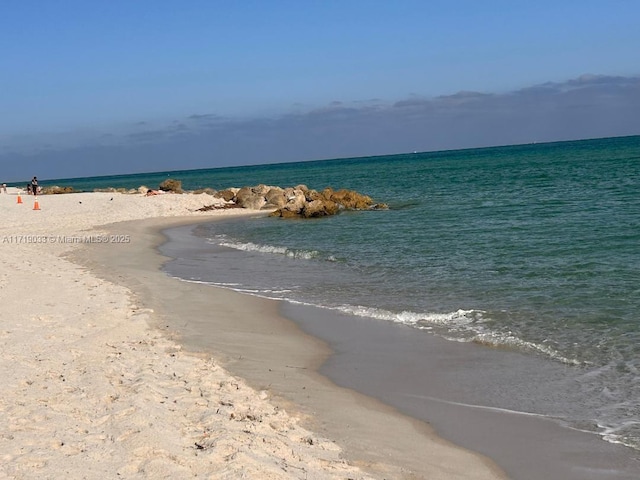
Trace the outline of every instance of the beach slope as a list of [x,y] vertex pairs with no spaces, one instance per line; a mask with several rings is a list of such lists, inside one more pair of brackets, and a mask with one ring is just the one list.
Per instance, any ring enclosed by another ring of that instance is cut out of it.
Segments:
[[[500,478],[499,472],[488,460],[439,440],[424,427],[405,419],[408,437],[420,440],[407,455],[426,467],[422,472],[386,451],[379,451],[370,459],[357,458],[349,446],[360,443],[374,449],[381,444],[374,438],[358,438],[359,430],[330,440],[303,426],[304,415],[314,413],[287,401],[285,392],[252,386],[222,366],[238,364],[227,354],[216,357],[215,352],[186,351],[180,339],[191,334],[186,318],[174,318],[163,326],[170,309],[152,294],[161,277],[167,282],[182,283],[156,272],[137,269],[137,277],[115,265],[115,258],[124,258],[129,266],[145,251],[153,252],[149,228],[155,233],[164,225],[232,215],[253,215],[257,212],[222,210],[202,213],[195,210],[213,201],[208,195],[166,195],[150,197],[112,193],[85,193],[38,197],[38,208],[33,197],[23,197],[20,205],[15,194],[0,194],[3,222],[0,233],[2,315],[0,322],[0,373],[3,379],[3,394],[0,398],[0,478],[247,478]],[[323,394],[339,402],[334,407],[367,411],[368,418],[400,419],[378,405],[368,405],[358,396],[340,393],[326,381],[322,385]],[[219,315],[220,326],[238,310],[248,306],[221,299],[228,315]],[[242,348],[251,348],[252,332],[234,332],[244,337]],[[136,221],[124,230],[104,226],[122,221]],[[84,256],[83,265],[72,259]]]

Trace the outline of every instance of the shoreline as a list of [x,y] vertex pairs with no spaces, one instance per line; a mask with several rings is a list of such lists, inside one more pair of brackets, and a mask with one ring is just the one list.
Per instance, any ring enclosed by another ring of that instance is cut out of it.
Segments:
[[[99,479],[120,476],[124,478],[336,478],[370,479],[369,475],[344,461],[336,444],[301,427],[297,418],[268,402],[268,394],[249,388],[243,380],[228,373],[207,356],[184,352],[170,332],[151,327],[155,314],[135,302],[135,295],[115,277],[113,282],[100,279],[94,272],[67,259],[83,250],[80,245],[125,251],[137,240],[93,242],[107,234],[105,224],[128,220],[139,225],[144,218],[156,218],[159,223],[174,221],[167,217],[180,217],[189,222],[230,214],[222,212],[202,215],[193,211],[211,200],[207,195],[166,195],[161,198],[113,194],[89,193],[40,198],[40,211],[16,202],[16,195],[0,195],[0,203],[5,219],[0,228],[2,242],[0,280],[3,314],[0,318],[0,372],[3,378],[3,394],[0,398],[0,478],[76,478]],[[256,212],[232,212],[236,215]]]
[[[358,333],[368,337],[361,347],[336,351],[337,342],[326,335],[334,329],[311,321],[315,311],[292,312],[290,305],[207,285],[180,281],[159,270],[165,259],[156,248],[170,227],[265,214],[257,211],[218,211],[200,215],[193,210],[211,199],[206,195],[169,195],[147,198],[134,195],[89,193],[40,198],[41,211],[17,204],[15,195],[0,195],[0,205],[6,217],[0,231],[4,245],[0,250],[3,314],[0,320],[0,372],[6,382],[0,402],[0,478],[56,478],[78,475],[94,479],[116,474],[146,478],[191,478],[198,475],[216,478],[408,478],[506,478],[495,460],[501,456],[477,447],[479,441],[498,449],[502,443],[483,434],[503,421],[504,415],[459,415],[460,410],[432,411],[425,417],[383,396],[396,387],[369,391],[372,372],[385,365],[357,355],[372,349],[370,328]],[[577,460],[589,455],[577,441],[563,459],[577,479],[629,478],[598,456],[591,458],[595,469]],[[548,462],[538,449],[532,453],[526,472],[510,471],[513,478],[540,478],[540,464]],[[536,431],[524,423],[520,430],[501,442],[523,443]],[[353,391],[353,376],[344,366],[357,367],[363,384]],[[458,421],[460,440],[446,427]],[[452,350],[446,346],[441,361],[447,363]],[[551,450],[558,445],[556,438],[547,438]],[[478,418],[490,419],[488,425],[478,425]],[[346,328],[336,325],[338,336]]]
[[562,478],[568,480],[635,480],[640,470],[640,459],[637,451],[623,445],[608,443],[597,434],[573,429],[552,416],[488,406],[469,396],[469,390],[484,382],[499,388],[501,379],[511,386],[513,375],[525,376],[524,381],[540,384],[552,381],[547,375],[563,369],[542,359],[529,357],[516,352],[502,351],[479,345],[454,342],[429,334],[417,335],[410,329],[399,325],[325,311],[317,307],[284,304],[283,314],[294,320],[304,331],[327,342],[337,351],[320,369],[320,373],[338,384],[380,400],[406,415],[429,423],[438,435],[455,444],[491,458],[513,480],[535,480],[541,478]]
[[[561,460],[580,480],[636,478],[637,459],[621,468],[607,455],[589,458],[591,445],[617,448],[587,434],[576,433],[589,444],[556,439],[558,429],[542,430],[529,423],[506,422],[519,431],[495,429],[497,437],[484,436],[485,432],[503,424],[505,414],[464,413],[450,402],[438,404],[425,415],[391,399],[397,388],[385,380],[376,390],[375,373],[386,365],[361,354],[389,353],[375,344],[375,329],[358,329],[331,314],[329,319],[337,324],[312,321],[319,312],[304,308],[298,313],[289,304],[169,277],[160,268],[166,258],[156,249],[169,228],[264,214],[257,211],[217,211],[202,215],[193,211],[211,198],[205,195],[168,195],[156,197],[99,193],[89,193],[40,198],[41,211],[17,203],[14,195],[0,195],[0,204],[6,220],[0,228],[4,245],[0,252],[4,268],[0,273],[3,313],[0,319],[0,372],[6,380],[0,403],[0,478],[50,478],[82,476],[95,479],[115,474],[148,478],[191,478],[196,475],[217,478],[393,478],[506,478],[496,461],[515,479],[540,478],[541,467],[551,463],[539,448],[532,451],[524,472],[502,462],[512,451],[494,453],[504,445],[543,440],[551,450],[561,447]],[[464,363],[470,345],[458,345],[460,354],[452,355],[452,344],[443,340],[444,349],[431,352],[432,371],[442,364]],[[439,388],[441,379],[403,368],[396,372]],[[338,343],[332,337],[352,330],[363,344]],[[407,329],[396,328],[384,332],[385,339]]]
[[[469,397],[469,389],[513,386],[524,382],[542,385],[551,382],[546,393],[553,394],[553,382],[564,376],[565,366],[516,352],[490,348],[473,344],[461,344],[393,324],[346,315],[321,308],[278,301],[280,314],[294,321],[297,327],[328,344],[334,352],[321,366],[319,372],[335,383],[375,399],[410,417],[431,424],[439,435],[458,445],[491,458],[514,479],[563,478],[572,480],[599,479],[635,479],[639,468],[637,454],[632,449],[604,441],[599,435],[572,429],[554,417],[518,411],[522,409],[493,408],[480,396]],[[195,247],[198,243],[189,238],[190,226],[166,231],[175,246],[161,249],[167,256]],[[527,402],[534,407],[535,398]],[[195,258],[187,253],[184,258]]]
[[[273,402],[284,405],[287,411],[295,411],[303,426],[337,443],[350,463],[375,476],[397,478],[469,478],[472,471],[473,478],[505,478],[498,468],[489,460],[441,439],[424,423],[400,414],[393,409],[373,399],[335,385],[315,372],[331,353],[325,343],[304,333],[292,321],[280,316],[278,301],[258,298],[224,289],[176,280],[159,271],[166,258],[160,255],[156,248],[163,240],[162,231],[176,225],[200,223],[214,219],[188,219],[176,220],[151,220],[136,224],[122,223],[109,226],[109,230],[116,235],[128,232],[143,242],[123,252],[112,246],[96,249],[80,261],[102,277],[125,285],[135,293],[137,303],[154,310],[155,327],[178,340],[189,351],[199,354],[211,355],[233,374],[245,379],[256,391],[268,391]],[[213,307],[222,317],[205,314]],[[202,331],[215,330],[214,341]],[[75,262],[83,255],[82,251],[74,254]],[[143,286],[148,281],[154,288]]]

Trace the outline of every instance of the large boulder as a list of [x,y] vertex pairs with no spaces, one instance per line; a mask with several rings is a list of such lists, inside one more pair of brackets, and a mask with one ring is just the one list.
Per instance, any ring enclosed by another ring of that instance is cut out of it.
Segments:
[[349,209],[361,210],[368,209],[374,205],[374,201],[368,196],[364,195],[352,190],[341,189],[332,193],[331,194],[329,199],[343,206],[344,208]]
[[333,195],[334,191],[331,187],[327,187],[323,189],[321,193],[322,197],[326,199],[327,200],[331,200],[331,196]]
[[258,188],[254,187],[242,187],[236,194],[236,205],[243,208],[248,208],[254,210],[259,210],[268,202],[264,199],[264,195],[259,192]]
[[326,200],[318,199],[307,203],[301,211],[301,215],[305,218],[310,218],[326,216],[333,215],[337,214],[339,210],[339,205],[331,200]]
[[246,186],[241,188],[236,192],[235,197],[235,201],[239,204],[249,197],[254,196],[254,194],[251,189],[251,187]]
[[303,191],[298,189],[294,189],[291,194],[287,196],[287,202],[283,208],[288,211],[296,214],[300,214],[306,203],[306,199]]
[[261,209],[266,203],[262,189],[257,187],[242,187],[236,194],[235,198],[235,202],[237,206],[244,208],[251,209]]
[[265,195],[266,207],[282,208],[286,205],[287,201],[287,197],[285,194],[285,190],[279,187],[272,187]]
[[216,198],[220,198],[227,202],[233,201],[238,190],[236,189],[225,189],[214,194],[215,199]]
[[256,186],[251,188],[251,189],[255,194],[264,196],[274,187],[272,187],[262,184]]
[[304,191],[306,201],[308,202],[312,202],[318,200],[325,200],[325,199],[322,194],[314,190],[311,189],[309,190]]
[[165,180],[159,184],[159,189],[166,192],[183,193],[182,185],[181,181],[169,178]]

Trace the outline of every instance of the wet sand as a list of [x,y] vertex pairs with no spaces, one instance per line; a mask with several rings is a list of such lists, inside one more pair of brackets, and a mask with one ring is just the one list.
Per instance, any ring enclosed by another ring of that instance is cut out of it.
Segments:
[[410,328],[371,319],[354,317],[311,307],[283,304],[283,313],[297,322],[303,330],[327,342],[335,352],[319,370],[336,383],[380,400],[406,414],[429,423],[440,435],[457,444],[491,457],[513,480],[534,480],[542,478],[572,480],[630,480],[640,478],[640,455],[632,449],[606,442],[596,435],[570,429],[551,418],[486,407],[478,399],[489,395],[477,394],[473,390],[499,387],[502,378],[505,384],[516,385],[520,382],[531,382],[544,388],[543,384],[563,374],[564,366],[510,351],[493,349],[478,345],[453,342]]

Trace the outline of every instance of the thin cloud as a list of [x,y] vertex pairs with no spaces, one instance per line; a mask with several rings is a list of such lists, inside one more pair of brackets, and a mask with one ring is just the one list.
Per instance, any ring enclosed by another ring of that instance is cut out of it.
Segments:
[[208,114],[193,114],[187,117],[187,120],[189,120],[197,122],[204,122],[219,121],[224,119],[225,118],[221,116],[216,114],[212,114],[206,113]]
[[[321,108],[294,111],[278,117],[241,119],[223,118],[212,113],[202,113],[176,119],[167,125],[135,130],[89,141],[84,137],[71,149],[69,134],[59,138],[41,137],[38,142],[22,137],[19,145],[4,137],[3,146],[38,145],[38,149],[22,151],[25,163],[38,163],[44,171],[39,176],[60,177],[222,166],[360,156],[498,145],[640,134],[640,77],[584,75],[564,82],[549,82],[505,93],[461,92],[429,98],[416,95],[394,102],[376,100],[347,102],[337,100]],[[0,153],[0,159],[9,159],[9,153]],[[18,166],[23,162],[2,162]],[[118,161],[103,161],[117,156]]]

